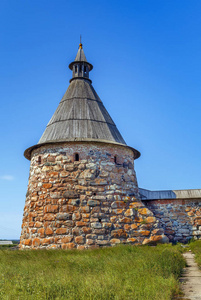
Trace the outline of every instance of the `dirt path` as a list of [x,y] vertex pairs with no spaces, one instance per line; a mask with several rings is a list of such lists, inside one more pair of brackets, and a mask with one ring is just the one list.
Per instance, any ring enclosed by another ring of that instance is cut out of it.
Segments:
[[194,259],[194,253],[193,255],[191,251],[184,253],[183,255],[187,262],[187,266],[183,271],[182,276],[180,279],[182,292],[184,293],[184,296],[179,299],[199,300],[201,300],[201,272],[199,269],[197,264]]

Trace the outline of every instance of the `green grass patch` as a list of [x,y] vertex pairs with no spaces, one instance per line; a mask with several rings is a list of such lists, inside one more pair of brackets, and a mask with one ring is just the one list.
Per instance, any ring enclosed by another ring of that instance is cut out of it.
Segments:
[[172,297],[178,290],[179,286],[177,280],[183,267],[185,266],[185,262],[181,254],[180,246],[162,245],[156,247],[140,246],[138,247],[122,245],[117,247],[83,251],[74,250],[70,251],[54,250],[36,250],[20,251],[0,250],[0,299],[7,299],[11,300],[22,299],[63,299],[74,300],[85,299],[90,300],[103,299],[108,300],[113,299],[118,300],[122,299],[151,300],[161,300],[172,299]]
[[190,243],[190,247],[191,251],[195,254],[195,259],[201,269],[201,240],[197,241],[195,241]]

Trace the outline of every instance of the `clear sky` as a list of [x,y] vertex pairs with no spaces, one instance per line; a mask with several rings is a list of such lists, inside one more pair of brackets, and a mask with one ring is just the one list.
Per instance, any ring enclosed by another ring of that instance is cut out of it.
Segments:
[[135,163],[139,186],[150,190],[169,189],[188,189],[201,188],[201,119],[201,8],[201,0],[175,0],[167,1],[155,0],[112,1],[108,0],[95,1],[41,0],[30,1],[24,0],[0,0],[0,91],[1,95],[0,110],[0,134],[1,138],[0,157],[0,238],[19,238],[28,179],[30,162],[23,157],[24,150],[37,143],[68,86],[71,75],[68,65],[75,58],[78,48],[80,34],[82,34],[83,48],[88,61],[95,66],[90,75],[94,87],[127,143],[141,152],[141,156]]

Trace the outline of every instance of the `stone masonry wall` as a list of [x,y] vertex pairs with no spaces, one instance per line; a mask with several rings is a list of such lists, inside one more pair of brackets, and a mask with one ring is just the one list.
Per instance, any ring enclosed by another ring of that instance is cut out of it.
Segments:
[[120,243],[145,244],[168,241],[163,234],[163,230],[158,227],[158,222],[151,211],[138,199],[138,187],[134,168],[133,151],[127,147],[110,144],[98,143],[74,142],[46,145],[32,151],[29,180],[23,218],[20,245],[20,249],[39,248],[55,248],[70,249],[74,248],[83,249],[102,246],[110,246]]
[[148,208],[153,212],[155,217],[159,220],[161,228],[163,228],[166,235],[171,242],[180,242],[184,243],[188,242],[191,238],[197,239],[201,239],[201,199],[168,199],[166,200],[155,200],[143,201],[147,208]]

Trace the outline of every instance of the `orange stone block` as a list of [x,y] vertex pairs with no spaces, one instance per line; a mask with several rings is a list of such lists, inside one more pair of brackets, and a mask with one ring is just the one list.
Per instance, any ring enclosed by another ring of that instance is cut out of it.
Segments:
[[66,234],[67,230],[66,228],[59,228],[55,231],[57,232],[55,233],[61,235],[59,234],[63,235],[61,234]]
[[126,217],[121,219],[120,218],[120,222],[125,223],[131,223],[133,220],[130,218]]
[[33,241],[33,246],[38,247],[40,244],[41,243],[39,238],[34,238]]
[[116,238],[110,240],[111,245],[112,244],[119,244],[120,242],[120,240],[118,239],[114,239]]
[[201,223],[201,219],[197,219],[196,221],[195,219],[195,225],[199,225],[200,227]]
[[46,244],[50,244],[54,242],[54,238],[50,237],[52,238],[45,238],[41,240],[42,245]]
[[44,228],[40,228],[39,230],[38,228],[38,234],[40,237],[44,237],[45,235],[44,236],[45,231]]
[[84,244],[84,240],[83,236],[78,236],[76,237],[75,238],[75,242],[78,244]]
[[85,248],[86,247],[82,245],[78,245],[77,248],[79,250],[84,250]]
[[143,218],[139,217],[135,217],[135,222],[140,223],[144,221]]
[[60,242],[61,237],[56,236],[54,239],[54,241],[56,244]]
[[119,208],[125,208],[126,207],[126,203],[123,201],[114,201],[111,205],[111,207],[116,209]]
[[144,205],[142,203],[138,202],[133,202],[129,204],[129,208],[140,208]]
[[47,213],[49,214],[45,214],[44,216],[44,220],[48,221],[52,221],[55,220],[55,215],[53,214]]
[[90,210],[89,206],[82,206],[81,208],[80,206],[80,211],[83,213],[88,213]]
[[43,188],[48,189],[52,187],[52,184],[50,183],[45,183],[44,185],[43,183]]
[[87,219],[83,218],[82,221],[85,222],[89,222],[89,219]]
[[35,227],[39,228],[42,227],[43,223],[42,225],[42,222],[36,222],[35,225]]
[[147,208],[139,208],[138,211],[141,215],[147,215],[149,212]]
[[114,230],[111,232],[111,236],[115,238],[123,237],[127,237],[129,235],[122,229],[116,229],[118,230]]
[[145,236],[149,236],[150,232],[151,231],[145,230],[143,230],[139,232],[141,234],[139,235]]
[[49,175],[51,177],[56,177],[54,178],[58,177],[58,172],[52,171],[54,172],[50,172]]
[[61,209],[62,212],[72,212],[76,210],[78,208],[76,206],[70,205],[63,205]]
[[122,214],[123,210],[121,209],[114,209],[112,210],[114,214]]
[[147,223],[154,223],[156,220],[156,218],[154,217],[147,217],[146,220]]
[[53,232],[52,228],[48,227],[47,229],[46,227],[45,234],[48,235],[52,235],[53,233]]
[[126,224],[124,226],[124,230],[126,231],[130,231],[131,227],[130,225]]
[[77,228],[78,227],[87,226],[87,223],[86,222],[78,221],[76,223]]
[[133,209],[127,209],[124,214],[126,216],[132,216],[134,214]]
[[61,243],[68,243],[72,241],[73,240],[73,236],[66,236],[61,239]]
[[58,212],[58,205],[54,205],[48,204],[50,205],[45,206],[44,213],[53,213]]
[[133,224],[131,224],[131,229],[137,229],[139,225]]
[[154,229],[152,232],[153,235],[159,235],[163,234],[163,230],[161,229]]
[[32,242],[32,240],[30,239],[25,239],[24,241],[23,239],[23,244],[27,246],[31,246]]
[[92,239],[86,239],[86,243],[87,245],[91,245],[95,244],[95,241]]
[[117,216],[112,216],[110,219],[111,222],[114,223],[116,222],[117,218]]
[[151,236],[150,239],[151,241],[156,242],[161,240],[162,238],[162,236],[160,235],[156,235],[158,236]]
[[80,220],[81,218],[81,214],[79,212],[75,212],[74,214],[73,212],[72,219],[73,220]]
[[133,238],[129,238],[128,237],[127,242],[132,243],[137,242],[137,239]]
[[69,243],[67,244],[62,244],[62,249],[72,249],[76,248],[76,245],[73,243]]
[[196,214],[192,211],[190,211],[186,214],[189,216],[194,216]]
[[82,229],[83,233],[88,234],[90,234],[92,231],[93,230],[89,227],[83,227]]

